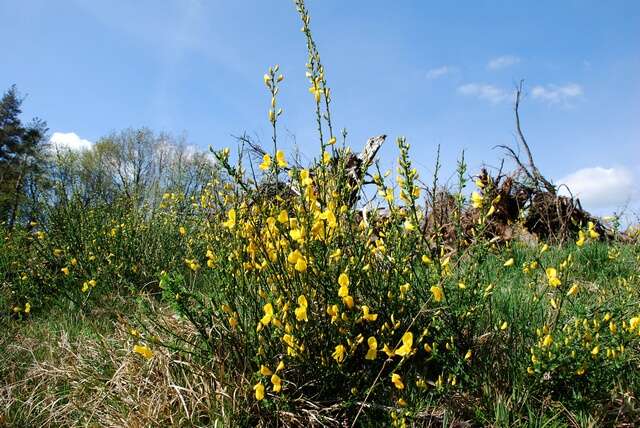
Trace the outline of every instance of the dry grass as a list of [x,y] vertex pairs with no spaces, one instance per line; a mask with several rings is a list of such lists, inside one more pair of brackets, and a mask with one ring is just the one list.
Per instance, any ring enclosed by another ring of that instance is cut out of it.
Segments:
[[[225,408],[232,412],[236,401],[232,394],[226,393],[211,371],[203,371],[201,366],[166,349],[154,349],[154,357],[147,361],[131,351],[134,341],[124,320],[113,322],[109,333],[69,332],[64,328],[48,331],[52,324],[40,325],[31,320],[31,334],[9,334],[0,361],[0,372],[4,378],[0,384],[0,408],[5,410],[0,417],[0,426],[102,426],[106,427],[181,426],[224,426],[230,420]],[[172,328],[181,329],[180,321],[167,316],[162,321],[172,324]]]

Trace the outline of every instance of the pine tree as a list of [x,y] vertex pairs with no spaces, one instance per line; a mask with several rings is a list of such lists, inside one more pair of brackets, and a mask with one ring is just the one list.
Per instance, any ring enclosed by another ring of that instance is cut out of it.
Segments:
[[46,122],[36,118],[29,124],[24,126],[20,118],[23,98],[21,98],[14,84],[5,93],[0,101],[0,222],[4,222],[11,229],[19,215],[20,206],[26,195],[28,185],[38,178],[42,172],[44,163],[45,137],[47,131]]

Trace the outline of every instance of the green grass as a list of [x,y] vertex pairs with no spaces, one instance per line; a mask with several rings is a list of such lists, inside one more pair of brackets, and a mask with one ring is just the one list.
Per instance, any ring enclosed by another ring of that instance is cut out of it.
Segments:
[[[134,341],[128,330],[150,313],[142,307],[152,305],[159,320],[161,313],[168,314],[155,297],[141,296],[149,304],[140,306],[128,295],[112,294],[92,309],[78,307],[64,299],[49,309],[41,308],[22,320],[2,318],[4,328],[0,346],[4,351],[0,357],[0,404],[4,411],[2,422],[8,426],[44,425],[51,426],[68,425],[88,426],[115,423],[212,425],[219,422],[254,423],[256,415],[246,414],[234,399],[216,400],[207,408],[201,404],[206,401],[201,359],[189,359],[181,352],[157,349],[151,365],[130,351]],[[637,371],[624,375],[616,372],[604,395],[544,396],[526,372],[532,335],[543,322],[548,305],[541,301],[535,302],[531,278],[519,266],[537,255],[537,248],[516,245],[488,256],[484,262],[470,266],[479,282],[496,284],[490,310],[477,321],[484,325],[480,330],[496,333],[495,325],[507,320],[511,334],[488,339],[473,362],[479,367],[469,372],[468,385],[450,396],[426,395],[414,391],[406,397],[414,409],[403,414],[417,423],[447,426],[455,421],[469,421],[477,425],[544,427],[579,426],[599,426],[638,420],[639,414],[634,393],[640,385]],[[575,277],[594,290],[602,290],[625,279],[636,291],[632,295],[638,297],[637,246],[599,243],[577,250],[575,246],[553,248],[541,257],[541,262],[556,265],[571,254],[576,262]],[[605,293],[614,310],[638,311],[638,301],[615,301],[630,294]],[[571,314],[590,314],[595,294],[585,293],[572,304]],[[390,414],[374,408],[366,410],[358,422],[363,425],[373,425]],[[177,331],[189,331],[189,324],[164,315],[162,322]],[[632,364],[638,365],[638,348],[629,350]],[[505,269],[502,265],[510,256],[516,260],[513,269]],[[157,329],[158,336],[170,344],[173,337]],[[218,370],[213,368],[208,375],[211,389]],[[181,397],[176,387],[162,388],[171,381],[183,388]],[[350,406],[359,407],[357,400],[343,403],[343,412]],[[608,257],[612,248],[620,252],[614,262]]]

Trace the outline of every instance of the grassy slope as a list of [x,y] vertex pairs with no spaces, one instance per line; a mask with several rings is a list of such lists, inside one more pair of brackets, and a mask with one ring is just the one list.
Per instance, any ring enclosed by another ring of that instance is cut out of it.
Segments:
[[[202,371],[185,356],[168,350],[157,351],[153,359],[146,361],[131,352],[134,339],[130,333],[131,322],[140,314],[134,298],[112,296],[110,302],[88,313],[76,310],[64,303],[45,312],[31,314],[29,319],[21,321],[2,318],[4,332],[0,338],[0,407],[4,412],[0,417],[0,426],[64,426],[68,425],[91,426],[212,425],[217,422],[229,424],[243,413],[236,407],[234,393],[220,387],[214,378],[217,369]],[[614,391],[602,405],[568,411],[565,404],[551,399],[541,402],[529,400],[526,370],[529,349],[526,338],[542,321],[544,304],[531,304],[532,292],[521,269],[513,268],[508,275],[497,275],[503,268],[500,256],[481,266],[484,277],[498,279],[492,317],[507,320],[515,333],[501,344],[511,357],[508,361],[494,361],[496,373],[487,376],[488,382],[481,391],[469,391],[453,400],[427,401],[422,397],[412,397],[414,402],[421,402],[428,421],[438,425],[447,425],[457,419],[473,420],[477,424],[501,426],[521,425],[532,426],[586,426],[638,418],[636,399],[630,391]],[[637,246],[621,246],[617,263],[609,261],[609,247],[605,244],[594,244],[574,254],[579,277],[588,287],[573,309],[575,313],[582,313],[581,305],[620,278],[637,277]],[[503,256],[514,256],[516,265],[531,258],[534,249],[514,248]],[[557,262],[576,249],[572,247],[551,249],[546,257]],[[640,385],[640,374],[635,371],[627,381],[636,386]],[[163,314],[165,320],[178,328],[183,328],[177,320]],[[630,307],[640,308],[639,301],[627,302]],[[492,355],[477,355],[478,359],[490,360]],[[362,423],[374,422],[365,416],[361,418]]]

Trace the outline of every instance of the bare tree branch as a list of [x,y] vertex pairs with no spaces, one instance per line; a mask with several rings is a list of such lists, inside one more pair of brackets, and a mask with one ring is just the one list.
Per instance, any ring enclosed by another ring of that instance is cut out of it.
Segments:
[[[556,191],[555,187],[541,174],[534,162],[532,154],[529,146],[522,130],[519,112],[519,108],[523,90],[524,80],[521,80],[516,91],[516,98],[514,107],[516,122],[516,129],[519,141],[519,142],[524,148],[528,158],[530,170],[527,170],[527,175],[534,177],[537,185],[542,184],[546,190],[555,195]],[[512,154],[514,154],[512,150],[510,150]],[[521,164],[518,159],[518,163]]]

